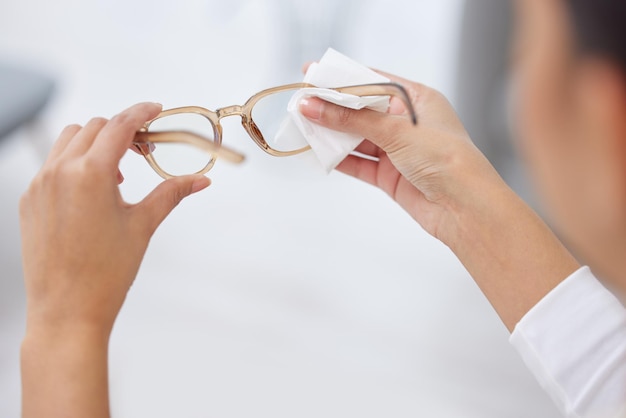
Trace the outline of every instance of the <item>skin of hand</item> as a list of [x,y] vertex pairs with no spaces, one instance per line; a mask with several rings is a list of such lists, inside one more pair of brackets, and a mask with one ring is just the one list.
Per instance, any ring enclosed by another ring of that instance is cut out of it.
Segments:
[[391,99],[389,114],[366,110],[358,112],[313,98],[303,100],[300,109],[304,116],[318,123],[337,130],[360,134],[367,139],[355,150],[360,153],[374,157],[379,161],[373,161],[350,154],[336,169],[380,188],[396,201],[429,233],[439,239],[446,240],[445,226],[450,224],[443,219],[449,212],[446,206],[459,204],[458,198],[473,199],[473,194],[452,190],[463,185],[458,181],[467,175],[488,177],[490,183],[497,184],[500,180],[494,169],[475,147],[461,122],[445,97],[438,92],[425,86],[383,73],[382,74],[405,87],[411,98],[419,121],[415,127],[404,114],[404,108],[399,100]]
[[578,264],[536,214],[507,186],[487,160],[474,145],[448,100],[440,93],[426,86],[387,74],[383,74],[408,89],[419,123],[414,126],[406,116],[400,102],[392,99],[389,113],[348,109],[314,98],[304,99],[300,104],[301,113],[314,122],[335,130],[357,134],[367,139],[355,150],[373,159],[350,154],[336,169],[380,188],[395,200],[428,232],[449,246],[468,270],[510,331],[524,314],[561,281],[578,268]]
[[85,126],[71,125],[63,130],[43,166],[20,201],[20,212],[24,274],[27,299],[27,326],[22,351],[23,417],[38,416],[108,416],[107,359],[108,339],[116,317],[132,284],[152,235],[160,223],[183,198],[208,186],[211,180],[203,176],[186,176],[164,181],[138,204],[127,204],[119,192],[119,184],[123,179],[118,169],[120,159],[130,146],[136,132],[144,123],[157,115],[161,109],[160,104],[142,103],[131,107],[111,119],[93,118]]

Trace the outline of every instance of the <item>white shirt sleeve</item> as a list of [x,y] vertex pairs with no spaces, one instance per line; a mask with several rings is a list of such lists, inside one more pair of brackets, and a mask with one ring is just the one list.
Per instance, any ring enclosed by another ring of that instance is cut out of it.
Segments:
[[602,418],[619,416],[624,417],[626,401],[626,310],[619,300],[596,279],[588,267],[582,267],[561,283],[547,295],[522,318],[511,335],[510,341],[546,392],[550,395],[566,417]]

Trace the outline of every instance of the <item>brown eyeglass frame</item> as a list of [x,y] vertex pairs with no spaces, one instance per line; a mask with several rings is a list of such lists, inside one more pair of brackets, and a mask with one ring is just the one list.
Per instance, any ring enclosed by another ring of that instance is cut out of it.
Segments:
[[[271,155],[281,157],[299,154],[310,149],[309,145],[296,150],[284,151],[273,149],[264,138],[262,134],[252,117],[252,109],[257,102],[266,96],[284,91],[319,87],[306,83],[293,83],[262,90],[248,99],[244,105],[233,105],[221,108],[214,111],[199,106],[190,106],[174,108],[163,111],[153,119],[149,121],[137,132],[133,145],[146,159],[155,172],[165,179],[175,177],[162,169],[154,159],[151,152],[154,148],[153,143],[180,142],[195,146],[211,154],[211,158],[205,167],[193,174],[204,174],[212,168],[218,156],[230,162],[239,163],[243,161],[244,155],[222,145],[222,127],[220,123],[220,119],[231,116],[240,116],[242,125],[248,134],[261,149]],[[199,114],[209,120],[214,129],[214,139],[210,140],[194,133],[185,131],[149,131],[150,124],[159,119],[167,116],[183,113]],[[341,93],[359,96],[391,96],[400,98],[404,104],[413,124],[417,125],[417,118],[410,98],[405,88],[396,82],[365,84],[332,88],[326,88]]]

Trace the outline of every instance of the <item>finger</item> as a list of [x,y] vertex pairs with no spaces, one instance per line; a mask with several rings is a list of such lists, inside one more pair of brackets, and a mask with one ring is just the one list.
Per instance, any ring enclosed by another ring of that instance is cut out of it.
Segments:
[[97,135],[106,124],[108,120],[104,118],[93,118],[77,133],[67,145],[63,154],[67,156],[76,156],[83,155],[91,146]]
[[411,123],[404,118],[368,109],[355,110],[333,104],[314,97],[305,98],[300,102],[299,109],[303,116],[314,122],[326,127],[334,130],[356,134],[368,139],[375,144],[386,150],[396,141],[396,133],[399,127],[404,123]]
[[394,115],[407,115],[409,112],[404,102],[400,98],[396,97],[392,97],[390,100],[389,105],[387,112]]
[[311,65],[312,63],[313,65],[314,61],[309,61],[304,64],[301,70],[302,70],[302,73],[306,74],[306,73]]
[[94,154],[98,159],[102,159],[106,163],[116,167],[124,154],[131,144],[135,136],[136,131],[140,129],[147,121],[156,117],[161,110],[161,105],[153,103],[139,103],[125,110],[111,119],[100,131],[96,137],[89,152]]
[[366,182],[377,187],[377,174],[379,166],[379,162],[370,160],[349,154],[342,162],[337,165],[336,170]]
[[[378,158],[385,153],[380,147],[366,139],[360,143],[354,151],[358,152],[358,153],[376,158]],[[406,108],[402,100],[392,97],[388,111],[388,113],[398,115],[403,115],[407,113]]]
[[398,195],[398,188],[400,184],[407,181],[397,169],[396,169],[388,158],[382,158],[376,161],[351,155],[343,160],[336,168],[339,171],[361,180],[381,189],[389,195],[395,200]]
[[53,145],[47,157],[47,161],[51,161],[57,158],[65,149],[67,145],[71,140],[82,128],[79,124],[73,124],[65,127],[60,134],[58,138]]
[[211,183],[210,179],[202,175],[191,175],[171,178],[161,183],[147,196],[141,202],[137,204],[137,213],[144,226],[148,228],[150,235],[154,231],[167,216],[184,198],[209,186]]
[[[145,155],[145,154],[154,150],[154,145],[150,143],[151,144],[146,144],[138,145],[132,142],[128,149],[141,156]],[[143,148],[145,151],[144,153],[142,150]]]

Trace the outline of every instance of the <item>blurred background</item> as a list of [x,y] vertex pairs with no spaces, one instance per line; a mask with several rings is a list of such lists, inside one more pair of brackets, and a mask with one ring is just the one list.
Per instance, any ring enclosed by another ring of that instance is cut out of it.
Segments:
[[[557,417],[555,408],[508,344],[508,332],[451,251],[428,235],[382,192],[336,172],[326,176],[304,156],[279,159],[263,153],[247,136],[236,118],[224,120],[224,142],[247,155],[246,163],[235,167],[219,161],[209,174],[214,184],[206,191],[185,200],[157,231],[114,330],[110,352],[111,407],[114,417],[261,417],[417,416],[458,417]],[[319,59],[329,45],[364,64],[431,85],[445,93],[455,105],[473,137],[511,185],[531,200],[521,166],[508,137],[506,86],[507,39],[510,22],[508,1],[497,0],[341,0],[295,1],[285,0],[183,0],[175,2],[156,0],[4,0],[0,12],[0,417],[20,416],[19,346],[24,330],[25,302],[21,269],[17,205],[21,194],[37,171],[57,134],[68,123],[85,123],[93,116],[110,117],[137,101],[158,101],[166,107],[196,105],[212,108],[241,103],[261,89],[300,80],[303,62]],[[134,203],[161,181],[142,158],[131,153],[122,162],[124,197]]]

